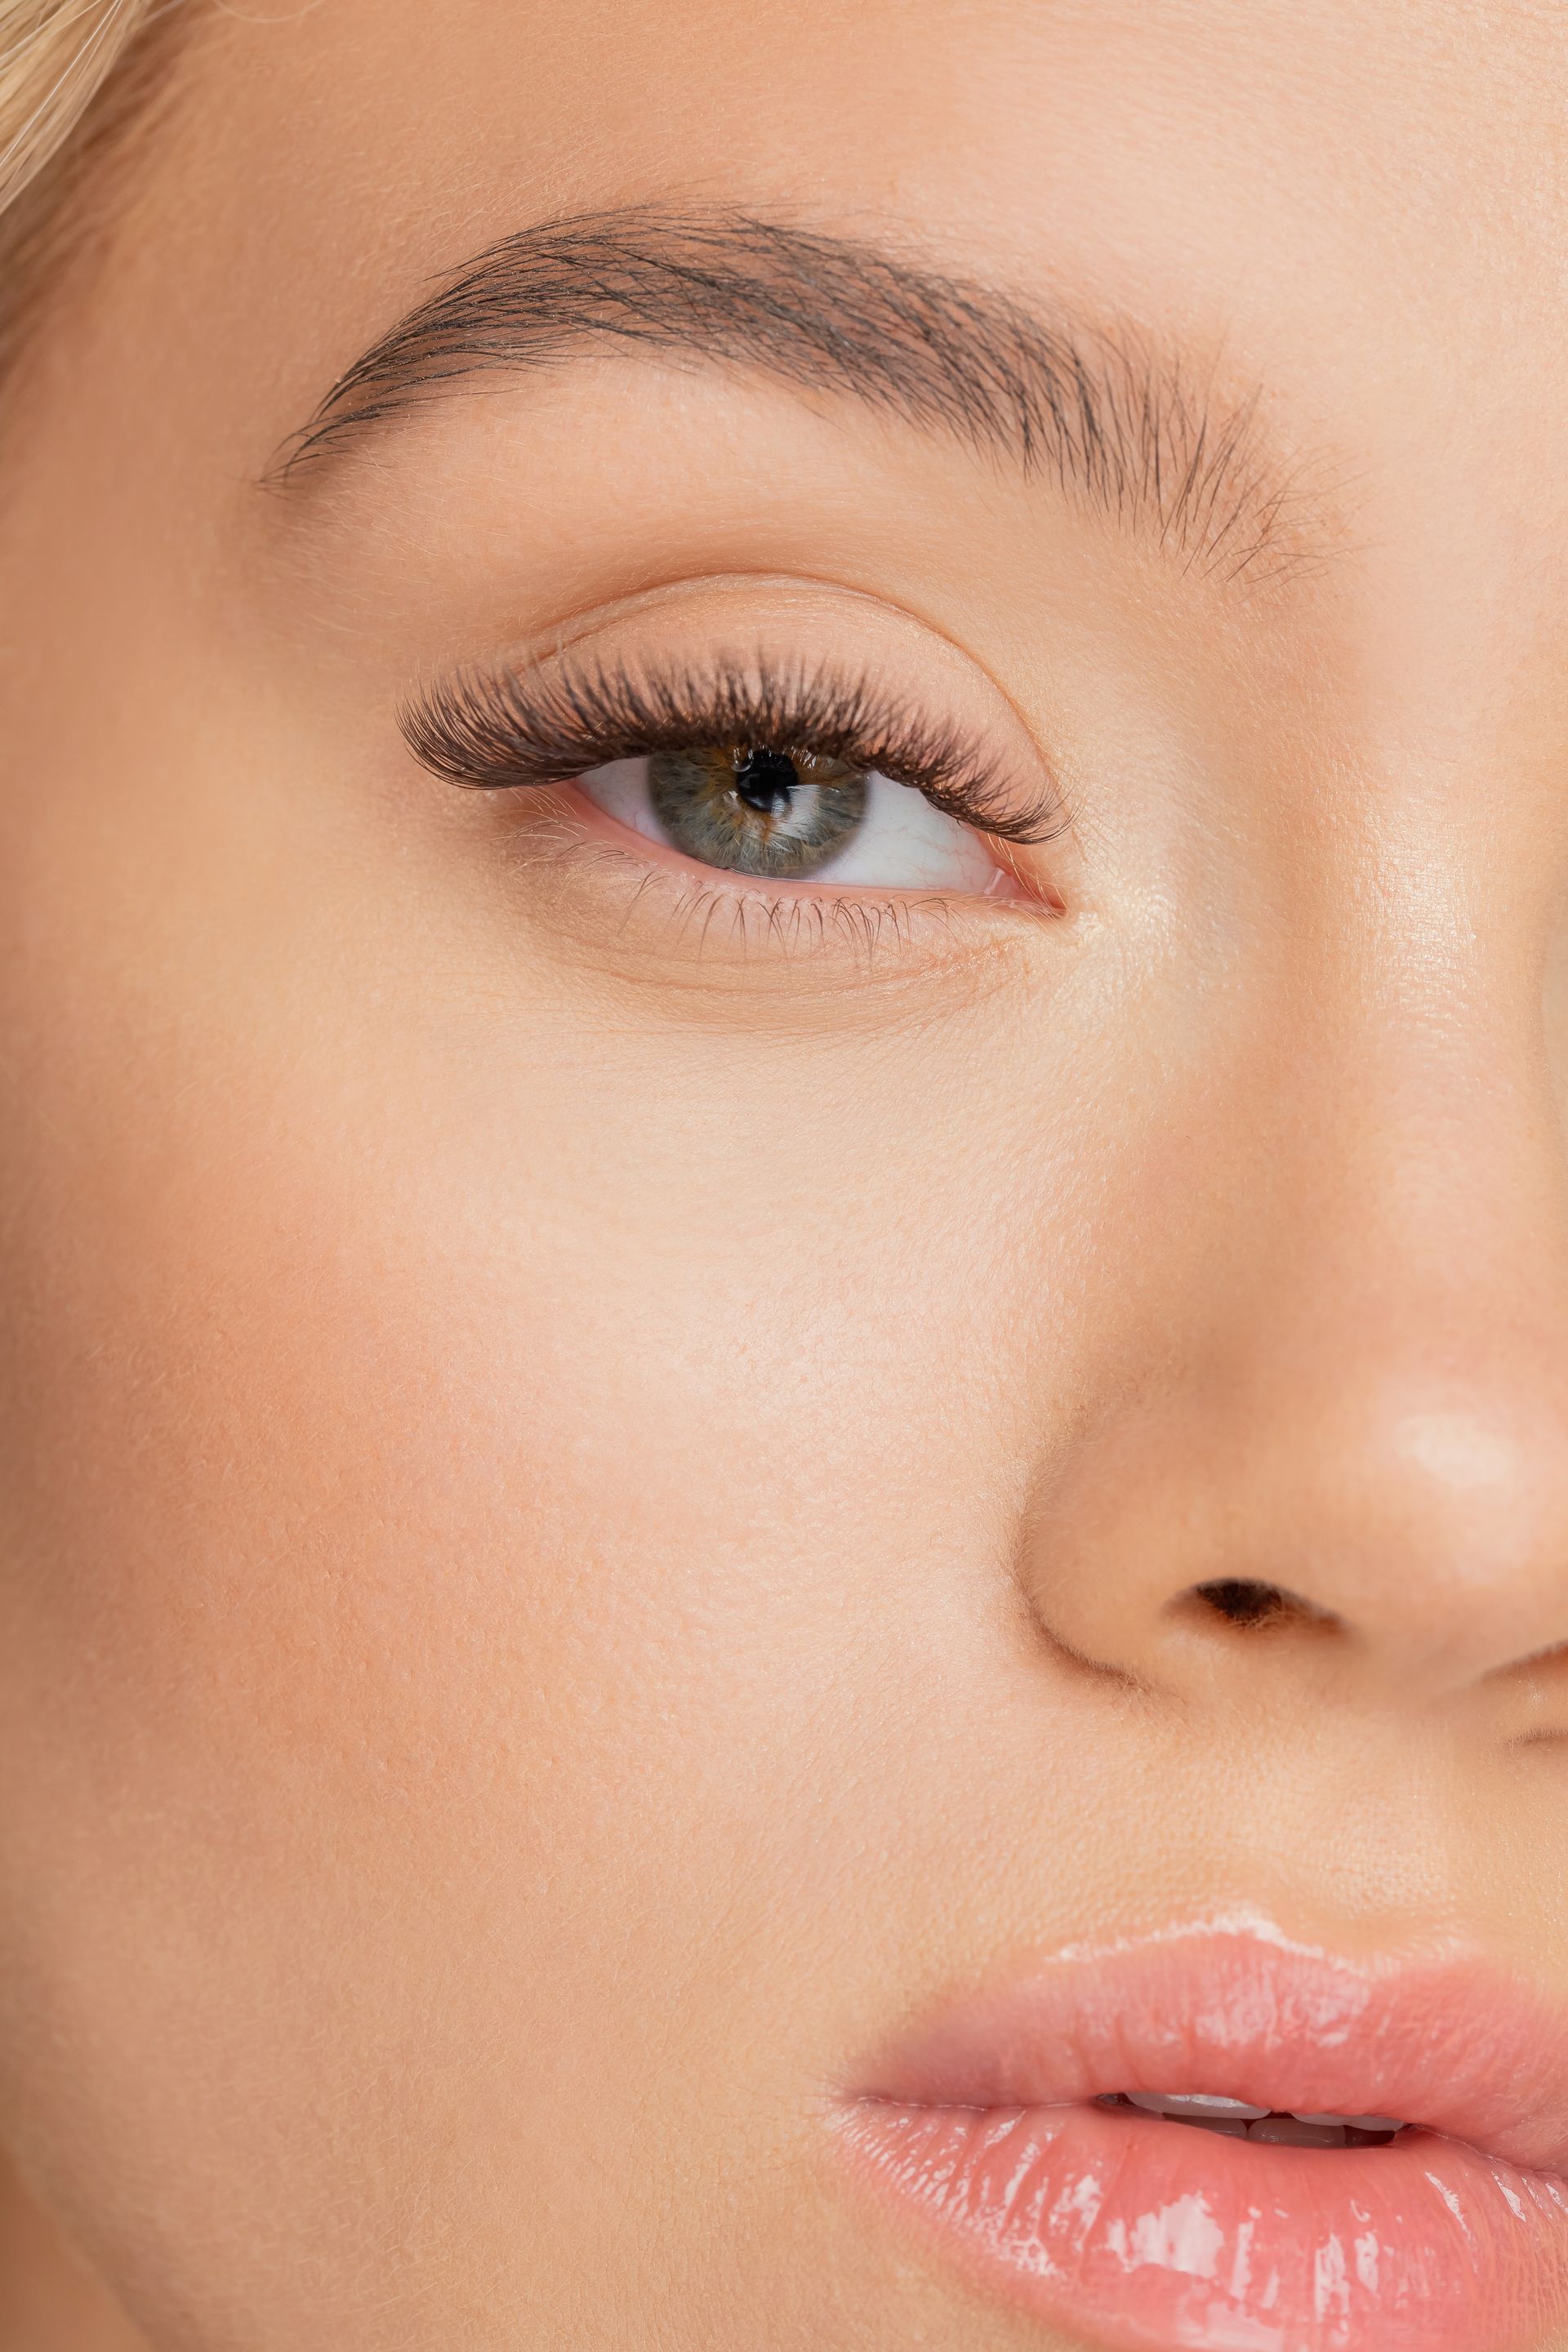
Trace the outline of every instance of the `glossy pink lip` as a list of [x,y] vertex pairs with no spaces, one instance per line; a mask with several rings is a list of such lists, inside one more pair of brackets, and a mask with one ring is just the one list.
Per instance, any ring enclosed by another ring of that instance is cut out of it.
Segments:
[[[1461,1961],[1357,1965],[1297,1945],[1251,1924],[1173,1932],[1107,1950],[1062,1955],[1020,1979],[959,2002],[880,2054],[842,2116],[844,2147],[859,2177],[959,2260],[977,2284],[1079,2338],[1128,2352],[1226,2347],[1226,2352],[1513,2352],[1545,2345],[1568,2318],[1568,2021],[1501,1972]],[[1085,2104],[1106,2093],[1205,2092],[1280,2110],[1397,2116],[1415,2127],[1386,2147],[1325,2150],[1261,2145]]]

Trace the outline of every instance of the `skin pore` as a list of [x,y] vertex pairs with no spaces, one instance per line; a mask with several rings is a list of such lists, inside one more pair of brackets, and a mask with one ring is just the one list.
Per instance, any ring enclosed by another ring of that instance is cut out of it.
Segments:
[[[1037,2352],[1068,2342],[928,2258],[849,2193],[824,2116],[868,2049],[939,1997],[1033,1952],[1252,1909],[1352,1958],[1464,1948],[1568,2001],[1568,1209],[1563,1146],[1568,856],[1568,383],[1563,359],[1568,7],[1433,0],[814,0],[786,11],[701,0],[325,0],[306,12],[194,13],[155,119],[8,388],[0,562],[0,2221],[2,2352],[379,2352],[573,2346],[576,2352]],[[484,792],[434,772],[415,715],[476,677],[700,694],[720,676],[860,697],[1034,825],[996,856],[1006,889],[737,885],[636,834],[561,778]]]

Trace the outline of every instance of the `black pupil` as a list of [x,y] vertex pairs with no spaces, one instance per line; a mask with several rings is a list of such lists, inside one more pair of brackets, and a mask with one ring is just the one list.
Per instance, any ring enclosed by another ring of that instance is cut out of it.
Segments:
[[767,749],[754,748],[747,751],[737,763],[732,788],[742,803],[758,813],[770,815],[781,815],[787,812],[800,780],[789,756]]

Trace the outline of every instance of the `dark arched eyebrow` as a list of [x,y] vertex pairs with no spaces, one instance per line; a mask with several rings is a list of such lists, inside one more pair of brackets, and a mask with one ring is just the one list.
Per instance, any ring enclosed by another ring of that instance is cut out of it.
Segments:
[[645,350],[765,376],[803,393],[847,397],[904,424],[996,455],[1163,543],[1189,564],[1230,577],[1300,560],[1304,508],[1288,471],[1269,463],[1258,436],[1256,398],[1219,394],[1213,367],[1199,372],[1135,331],[1045,318],[1002,290],[920,267],[864,242],[730,212],[687,214],[642,208],[584,215],[525,229],[487,248],[395,324],[345,371],[280,454],[268,478],[288,487],[406,413],[502,372],[552,370],[596,345]]

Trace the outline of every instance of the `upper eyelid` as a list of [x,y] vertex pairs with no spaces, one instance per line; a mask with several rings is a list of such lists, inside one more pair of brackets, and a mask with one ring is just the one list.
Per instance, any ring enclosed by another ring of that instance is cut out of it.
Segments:
[[841,672],[826,663],[784,668],[761,655],[664,669],[558,660],[536,668],[460,668],[420,693],[399,711],[400,730],[421,764],[451,782],[489,788],[563,782],[587,766],[692,740],[741,738],[836,751],[878,765],[963,822],[1019,845],[1049,843],[1067,830],[1070,820],[1059,792],[1047,775],[1023,798],[999,781],[984,754],[954,727],[889,703],[865,672]]

